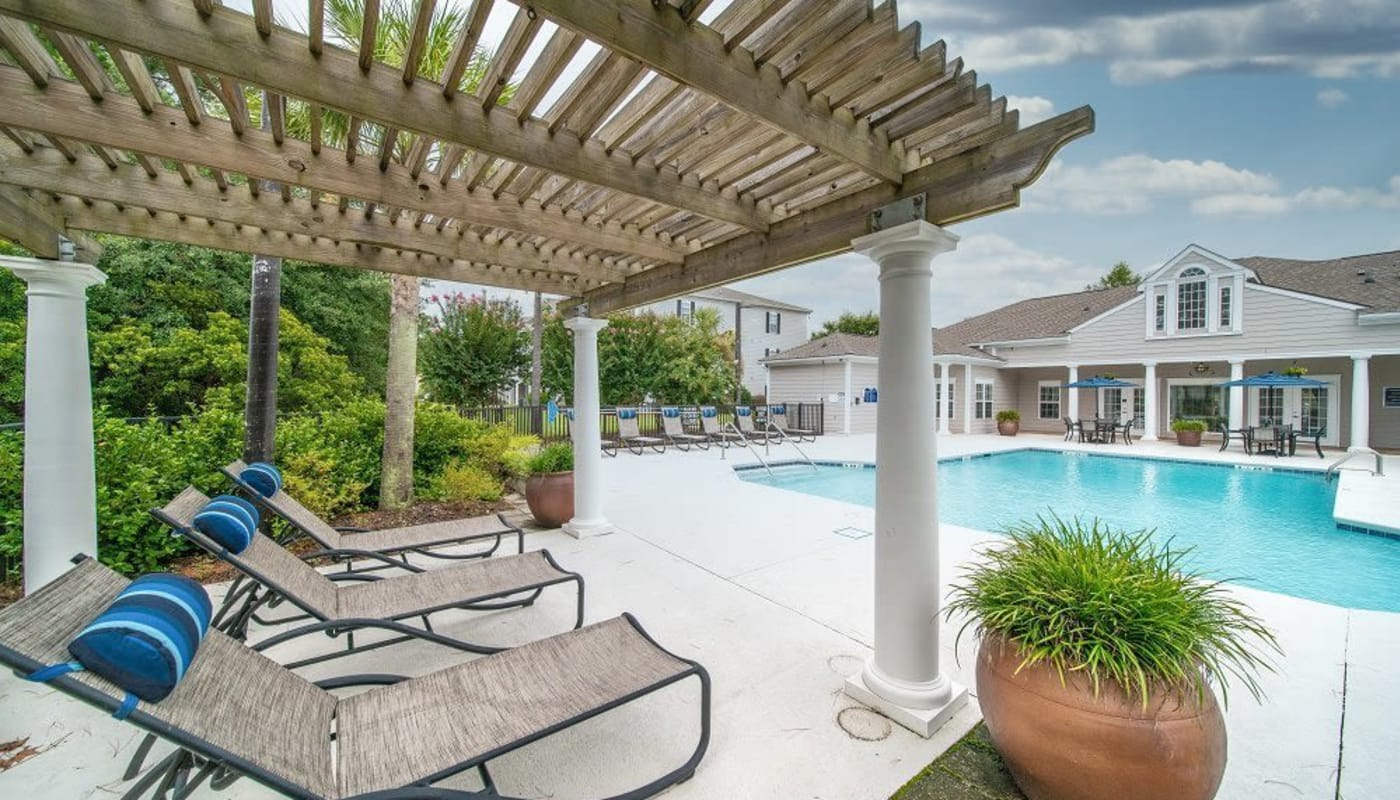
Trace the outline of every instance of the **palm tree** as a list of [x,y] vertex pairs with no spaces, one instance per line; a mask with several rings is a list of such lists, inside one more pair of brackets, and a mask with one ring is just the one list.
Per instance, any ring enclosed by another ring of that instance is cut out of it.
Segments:
[[[417,380],[417,354],[420,278],[394,273],[391,277],[391,298],[388,361],[387,365],[385,434],[381,471],[380,508],[402,508],[410,503],[413,496],[413,453],[414,411]],[[387,0],[381,5],[374,45],[374,59],[395,66],[401,66],[411,42],[418,9],[410,0]],[[467,17],[453,4],[440,4],[433,12],[419,66],[420,74],[436,77],[443,73],[456,40],[460,37]],[[364,0],[326,0],[325,15],[326,37],[345,47],[359,50],[364,18]],[[342,147],[349,139],[350,120],[342,112],[326,109],[321,120],[323,141]],[[490,53],[479,46],[473,53],[464,72],[462,89],[472,92],[488,70]],[[304,106],[287,114],[288,134],[309,139],[311,122],[309,108]],[[414,136],[399,132],[390,156],[397,163],[406,162]],[[366,126],[360,141],[363,145],[377,150],[386,131],[379,126]],[[435,145],[427,160],[430,166],[441,156]],[[499,102],[507,102],[514,92],[509,86]]]

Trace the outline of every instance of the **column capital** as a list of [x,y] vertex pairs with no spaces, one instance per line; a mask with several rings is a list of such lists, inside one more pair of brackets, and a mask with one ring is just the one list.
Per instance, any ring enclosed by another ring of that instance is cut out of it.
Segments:
[[898,253],[919,253],[932,257],[955,249],[960,237],[923,220],[916,220],[852,239],[852,250],[878,262],[886,256]]
[[1140,363],[1145,368],[1154,368],[1158,366],[1158,362],[1154,360],[1145,360]]
[[563,325],[570,330],[576,332],[584,331],[597,332],[608,325],[608,320],[604,318],[573,317],[564,320]]
[[58,293],[79,295],[89,286],[105,283],[108,277],[94,266],[77,262],[9,256],[0,256],[0,266],[8,269],[30,286],[30,292],[38,289]]
[[1228,360],[1229,365],[1233,367],[1238,366],[1242,367],[1245,364],[1246,360],[1241,358],[1233,358]]
[[1355,362],[1368,361],[1374,356],[1370,353],[1364,353],[1360,354],[1354,354],[1349,357]]

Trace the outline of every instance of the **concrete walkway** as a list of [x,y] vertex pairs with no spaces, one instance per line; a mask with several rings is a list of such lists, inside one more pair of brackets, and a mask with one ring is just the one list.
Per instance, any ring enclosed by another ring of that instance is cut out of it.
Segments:
[[[868,657],[872,623],[872,538],[852,539],[834,533],[842,527],[873,530],[873,510],[744,482],[731,469],[752,456],[714,451],[606,458],[606,512],[620,530],[612,535],[577,542],[557,532],[532,532],[528,547],[547,547],[565,565],[588,578],[588,620],[599,620],[630,609],[664,646],[706,664],[714,678],[714,733],[708,755],[693,780],[666,793],[675,798],[825,798],[885,800],[972,727],[979,716],[974,702],[931,740],[920,739],[843,697],[840,683]],[[1389,676],[1400,655],[1400,615],[1354,611],[1241,587],[1239,591],[1278,633],[1286,654],[1277,673],[1264,677],[1268,700],[1256,706],[1246,694],[1234,694],[1227,714],[1231,756],[1220,798],[1367,798],[1388,796],[1400,782],[1391,721],[1400,716],[1400,693]],[[651,701],[615,712],[501,760],[492,770],[505,792],[528,797],[592,798],[643,782],[680,757],[694,744],[694,691],[679,687]],[[0,797],[87,798],[109,796],[138,737],[127,727],[40,687],[0,677],[0,741],[27,736],[45,752],[0,775]],[[559,631],[568,624],[571,597],[556,589],[530,610],[455,618],[439,629],[504,645]],[[399,646],[309,670],[310,677],[349,671],[419,674],[453,662],[458,656],[435,648]],[[940,436],[940,456],[1026,446],[1060,446],[1059,437]],[[992,535],[945,525],[940,547],[945,585]],[[872,461],[873,436],[827,437],[806,448],[815,458]],[[957,681],[973,685],[970,640],[954,650],[955,621],[945,624],[941,649],[946,670]],[[1243,455],[1141,443],[1132,454],[1241,460]],[[219,797],[266,797],[266,792],[242,780]],[[1326,465],[1326,460],[1294,458],[1286,466]],[[1386,494],[1388,507],[1400,501],[1399,481]]]

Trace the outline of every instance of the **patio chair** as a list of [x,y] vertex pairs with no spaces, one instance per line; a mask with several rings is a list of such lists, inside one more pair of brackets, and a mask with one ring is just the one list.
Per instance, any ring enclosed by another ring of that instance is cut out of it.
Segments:
[[678,407],[662,407],[661,411],[664,434],[670,444],[683,451],[688,451],[690,446],[694,445],[703,450],[708,450],[710,441],[707,435],[687,433],[683,428],[680,411]]
[[[256,470],[248,472],[248,464],[236,459],[221,470],[247,498],[288,523],[295,534],[282,540],[284,545],[303,537],[309,538],[324,550],[366,550],[393,556],[411,553],[436,559],[453,560],[475,559],[490,556],[499,548],[503,537],[513,534],[517,541],[517,553],[523,553],[523,530],[507,522],[503,514],[487,515],[464,519],[377,530],[352,527],[335,527],[308,509],[283,489],[279,480],[269,482]],[[466,553],[444,553],[433,548],[490,540],[490,548]]]
[[735,416],[738,429],[741,434],[750,441],[766,442],[772,439],[781,440],[781,434],[767,429],[761,430],[755,426],[753,418],[752,408],[745,406],[735,406]]
[[[619,450],[619,443],[616,439],[600,435],[601,450],[606,455],[612,457],[617,457]],[[575,418],[574,409],[570,408],[565,411],[566,416],[569,422],[570,429]]]
[[1131,437],[1133,422],[1133,418],[1129,417],[1121,424],[1120,433],[1124,444],[1130,445],[1133,443]]
[[799,442],[816,442],[816,431],[808,429],[795,428],[788,424],[785,404],[778,404],[769,406],[769,414],[770,426],[775,429],[783,436],[795,439]]
[[[564,570],[546,550],[465,562],[430,571],[384,554],[362,550],[318,550],[299,557],[256,530],[258,519],[254,516],[244,546],[233,548],[197,527],[195,517],[212,502],[194,487],[188,487],[165,507],[151,510],[152,516],[241,572],[215,616],[214,627],[238,639],[246,639],[250,622],[265,626],[314,620],[296,629],[261,640],[253,647],[261,652],[316,629],[334,636],[345,635],[345,649],[300,660],[288,666],[302,666],[414,639],[424,639],[467,652],[490,654],[505,648],[466,642],[434,633],[429,618],[432,614],[453,609],[491,611],[530,607],[547,587],[573,581],[577,590],[577,609],[574,629],[582,625],[584,609],[584,581],[580,575]],[[341,560],[353,558],[371,560],[407,573],[385,577],[363,571],[322,573],[305,560],[324,556]],[[361,629],[386,631],[397,636],[356,646],[354,632]],[[279,619],[260,616],[263,608],[275,608],[286,601],[297,611]],[[409,627],[403,620],[421,619],[423,629]]]
[[[494,759],[686,679],[696,678],[700,686],[699,741],[687,760],[660,777],[614,798],[641,799],[692,776],[709,746],[711,681],[701,664],[674,655],[657,644],[629,614],[417,677],[390,675],[349,675],[312,682],[214,629],[197,638],[185,670],[168,695],[151,703],[93,672],[48,668],[70,661],[69,644],[130,585],[126,579],[90,558],[78,557],[76,567],[33,594],[0,611],[0,663],[149,733],[127,769],[126,779],[137,777],[156,737],[176,746],[129,789],[124,797],[185,798],[207,780],[218,791],[243,776],[286,796],[326,800],[420,798],[495,800],[508,797],[494,782],[488,766]],[[431,786],[475,769],[486,789],[474,791]],[[331,689],[373,686],[353,696],[336,696]]]
[[1294,455],[1296,451],[1297,445],[1299,439],[1312,439],[1312,443],[1319,458],[1325,457],[1320,444],[1320,440],[1326,435],[1326,426],[1324,425],[1310,433],[1306,433],[1300,429],[1293,429],[1290,434],[1288,447],[1290,456]]
[[727,448],[732,444],[746,441],[745,437],[736,430],[727,430],[720,425],[717,416],[717,409],[712,406],[705,406],[700,408],[700,415],[702,430],[707,437],[722,448]]
[[631,452],[641,456],[648,447],[658,453],[664,453],[667,442],[664,438],[642,435],[639,430],[638,413],[636,408],[620,408],[616,409],[618,426],[618,440]]
[[1253,444],[1252,429],[1247,426],[1239,429],[1230,429],[1226,423],[1221,423],[1218,430],[1222,435],[1221,444],[1219,450],[1223,452],[1229,447],[1232,436],[1240,441],[1246,454],[1253,454]]
[[1073,420],[1068,417],[1062,417],[1065,427],[1065,432],[1064,441],[1072,441],[1077,437],[1078,441],[1085,442],[1085,433],[1081,422]]

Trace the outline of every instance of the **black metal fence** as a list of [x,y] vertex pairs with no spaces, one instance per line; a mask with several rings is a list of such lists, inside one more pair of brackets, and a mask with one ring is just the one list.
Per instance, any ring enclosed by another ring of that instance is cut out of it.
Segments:
[[[568,410],[561,407],[552,421],[545,406],[533,405],[517,406],[496,406],[458,409],[464,417],[496,425],[504,424],[520,435],[536,435],[546,442],[567,439],[570,434]],[[819,403],[784,403],[789,427],[813,431],[819,435],[824,434],[824,406]],[[661,405],[636,405],[639,432],[644,435],[660,435],[663,430]],[[680,407],[683,430],[700,433],[699,405],[682,406]],[[617,432],[616,407],[606,407],[601,410],[601,432],[604,437],[614,437]],[[734,405],[716,405],[720,423],[731,422],[734,417]],[[766,422],[769,406],[755,406],[756,425],[763,426]]]

